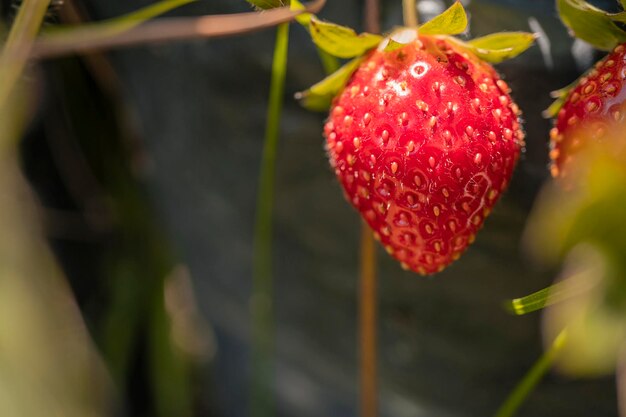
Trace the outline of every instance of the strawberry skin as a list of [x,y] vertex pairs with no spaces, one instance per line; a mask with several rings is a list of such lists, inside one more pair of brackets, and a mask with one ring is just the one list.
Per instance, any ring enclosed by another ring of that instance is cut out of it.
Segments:
[[626,101],[626,91],[623,87],[626,76],[626,45],[618,45],[610,54],[596,64],[594,68],[581,78],[576,86],[569,93],[563,105],[559,111],[555,125],[550,132],[550,153],[551,165],[550,169],[552,176],[561,178],[565,176],[569,166],[574,159],[576,154],[588,139],[598,142],[603,140],[609,130],[611,124],[622,121],[624,117],[624,101]]
[[402,267],[424,275],[438,272],[453,261],[474,241],[475,235],[510,180],[523,143],[523,136],[518,119],[519,109],[509,96],[509,88],[498,76],[494,69],[446,38],[423,35],[411,43],[393,51],[375,50],[370,52],[341,93],[334,101],[324,130],[330,163],[345,192],[346,198],[360,213],[389,253],[401,263]]

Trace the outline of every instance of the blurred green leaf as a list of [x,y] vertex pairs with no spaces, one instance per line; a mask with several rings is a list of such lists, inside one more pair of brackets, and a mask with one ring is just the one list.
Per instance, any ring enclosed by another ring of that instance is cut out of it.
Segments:
[[283,7],[289,3],[289,1],[281,0],[247,0],[247,2],[256,7],[263,10],[270,9],[278,7]]
[[566,281],[557,283],[527,296],[511,300],[506,304],[506,308],[511,312],[517,315],[524,315],[544,308],[566,300],[590,290],[590,282],[577,276],[571,276]]
[[318,20],[315,16],[311,16],[309,27],[311,36],[315,44],[320,48],[332,55],[341,58],[350,58],[361,55],[381,42],[383,38],[379,35],[364,33],[358,34],[350,28]]
[[[121,16],[101,21],[91,23],[81,24],[81,28],[89,27],[109,30],[109,34],[127,31],[140,24],[174,9],[198,0],[163,0],[156,3]],[[73,30],[77,25],[58,25],[50,27],[46,32],[49,33],[56,33]]]
[[626,32],[617,26],[614,22],[621,21],[623,16],[619,14],[611,16],[609,13],[597,8],[582,0],[557,0],[557,5],[561,19],[568,28],[579,38],[602,50],[610,50],[620,43],[626,42]]
[[474,53],[483,60],[493,63],[498,63],[517,56],[525,51],[534,43],[535,35],[531,33],[523,32],[501,32],[474,39],[466,43],[471,46]]
[[564,104],[571,90],[576,87],[576,86],[583,75],[564,87],[558,90],[552,91],[550,94],[552,98],[555,98],[555,101],[546,109],[542,113],[543,117],[548,118],[552,118],[556,117],[559,111]]
[[454,35],[464,32],[468,23],[466,14],[464,9],[460,2],[456,1],[453,5],[441,14],[435,17],[418,28],[419,33],[431,35],[444,34]]
[[549,370],[563,348],[566,342],[566,331],[559,334],[554,340],[550,347],[544,353],[535,363],[513,390],[496,413],[494,417],[511,417],[515,415],[519,408]]
[[358,67],[362,61],[362,58],[355,58],[330,75],[307,90],[296,94],[296,98],[302,106],[309,110],[316,111],[325,111],[329,108],[333,98],[342,90],[351,76]]

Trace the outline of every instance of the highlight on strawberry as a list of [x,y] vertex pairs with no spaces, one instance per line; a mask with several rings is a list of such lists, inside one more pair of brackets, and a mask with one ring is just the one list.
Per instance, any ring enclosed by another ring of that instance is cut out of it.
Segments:
[[304,107],[313,110],[331,110],[324,131],[329,160],[350,204],[358,211],[391,256],[398,260],[403,268],[424,275],[439,272],[459,257],[471,243],[510,180],[524,142],[519,108],[510,97],[510,90],[491,65],[516,56],[533,44],[534,34],[522,32],[504,32],[466,41],[451,36],[463,33],[467,26],[467,17],[461,4],[457,1],[447,11],[418,27],[396,29],[386,36],[367,33],[358,34],[349,28],[309,17],[308,27],[313,40],[320,49],[334,56],[352,59],[336,72],[297,96]]
[[[611,124],[621,122],[624,118],[626,94],[623,88],[626,77],[626,31],[624,27],[626,20],[626,11],[611,13],[601,10],[582,0],[556,0],[561,19],[573,35],[601,50],[611,51],[610,53],[569,86],[552,93],[557,100],[545,111],[545,116],[555,118],[554,125],[550,132],[550,170],[553,177],[563,179],[572,168],[572,163],[582,148],[589,142],[597,143],[606,140]],[[622,7],[626,6],[626,1],[620,1]]]

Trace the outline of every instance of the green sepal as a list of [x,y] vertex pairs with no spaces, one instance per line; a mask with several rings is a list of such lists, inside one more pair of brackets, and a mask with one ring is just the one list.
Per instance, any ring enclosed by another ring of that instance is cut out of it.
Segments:
[[274,8],[283,7],[289,4],[289,0],[247,0],[248,3],[259,9],[265,10]]
[[387,44],[384,49],[385,52],[390,52],[401,48],[407,45],[408,44],[404,43],[398,42],[390,38],[389,38]]
[[295,98],[300,101],[300,104],[308,110],[317,111],[325,111],[329,109],[333,99],[344,87],[351,76],[361,63],[364,58],[360,57],[352,60],[347,63],[332,74],[314,85],[307,90],[296,94]]
[[626,42],[626,32],[616,25],[616,22],[626,22],[626,15],[623,13],[611,14],[595,7],[583,0],[557,0],[557,7],[561,18],[564,24],[573,32],[575,36],[591,44],[597,48],[603,50],[610,50],[619,44]]
[[517,56],[525,51],[533,44],[536,37],[534,34],[525,32],[499,32],[465,42],[479,58],[491,63],[499,63],[503,61]]
[[460,2],[456,1],[453,5],[441,14],[435,17],[418,28],[419,34],[438,35],[454,35],[464,32],[468,24],[467,17],[464,9]]
[[318,19],[314,15],[310,17],[309,30],[313,41],[318,47],[332,55],[341,58],[352,58],[363,54],[368,50],[378,45],[384,39],[379,35],[365,33],[357,34],[353,29],[328,22],[324,22]]
[[524,315],[564,301],[588,291],[589,289],[585,281],[575,279],[578,277],[572,277],[552,285],[529,295],[509,301],[505,304],[505,308],[510,312],[516,315]]
[[576,86],[583,75],[573,82],[566,86],[558,90],[552,91],[549,95],[556,100],[546,109],[542,113],[543,118],[552,118],[556,117],[558,113],[563,106],[571,90],[576,87]]

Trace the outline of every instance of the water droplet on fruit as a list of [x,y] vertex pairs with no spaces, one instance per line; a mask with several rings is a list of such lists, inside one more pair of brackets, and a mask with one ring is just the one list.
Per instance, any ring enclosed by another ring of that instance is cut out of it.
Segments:
[[404,212],[400,212],[397,216],[395,220],[395,224],[400,227],[406,227],[410,226],[410,215]]
[[420,78],[425,75],[429,68],[429,65],[426,63],[421,61],[416,63],[410,67],[410,72],[412,76],[416,78]]

